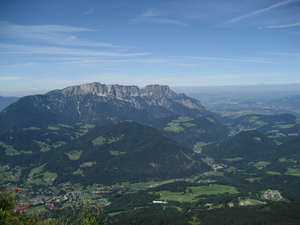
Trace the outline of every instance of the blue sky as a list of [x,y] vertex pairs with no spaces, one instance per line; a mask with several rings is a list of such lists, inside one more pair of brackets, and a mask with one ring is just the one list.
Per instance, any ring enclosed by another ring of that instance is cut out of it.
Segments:
[[158,1],[130,0],[58,0],[0,0],[0,95],[16,95],[42,93],[46,91],[95,81],[106,84],[137,85],[141,87],[150,84],[165,84],[171,86],[192,86],[277,84],[300,83],[300,0],[183,0],[179,1],[163,0]]

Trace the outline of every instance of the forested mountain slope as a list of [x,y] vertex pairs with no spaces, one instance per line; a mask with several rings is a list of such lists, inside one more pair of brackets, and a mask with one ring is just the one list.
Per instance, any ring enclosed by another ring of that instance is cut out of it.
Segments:
[[200,156],[191,150],[181,146],[157,130],[153,128],[132,122],[125,122],[115,125],[110,125],[95,128],[81,137],[68,144],[48,152],[42,157],[41,164],[45,164],[42,171],[49,171],[53,173],[57,173],[58,177],[55,179],[55,183],[61,183],[67,180],[76,183],[87,183],[91,184],[96,183],[113,184],[118,182],[129,181],[133,182],[144,181],[156,179],[162,179],[182,177],[188,176],[194,173],[200,173],[209,169],[207,165],[200,160]]

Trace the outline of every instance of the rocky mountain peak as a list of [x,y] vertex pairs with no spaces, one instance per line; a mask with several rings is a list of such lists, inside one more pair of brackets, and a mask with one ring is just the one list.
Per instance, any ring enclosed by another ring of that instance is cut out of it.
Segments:
[[152,96],[155,95],[161,95],[170,96],[174,96],[175,93],[168,87],[170,86],[164,85],[160,85],[154,84],[156,85],[148,85],[142,89],[143,93],[146,95]]
[[[70,120],[76,123],[80,122],[98,124],[116,123],[126,120],[132,120],[140,123],[147,124],[156,119],[175,114],[177,115],[197,117],[205,115],[208,113],[198,100],[189,97],[184,94],[178,94],[174,92],[166,85],[149,85],[141,89],[137,86],[132,85],[128,86],[115,84],[109,85],[96,82],[92,83],[67,87],[61,90],[54,90],[44,95],[23,97],[4,112],[0,113],[0,117],[10,119],[3,119],[4,123],[0,123],[5,131],[12,128],[11,123],[16,124],[13,126],[22,128],[31,127],[31,123],[35,123],[38,117],[41,121],[45,120],[45,124],[50,121],[46,120],[44,115],[49,114],[48,117],[54,120],[50,123],[55,123],[63,118]],[[18,126],[19,121],[26,121],[26,125]],[[12,113],[17,116],[11,118]],[[26,110],[31,111],[25,115]],[[24,114],[24,118],[19,116]],[[15,111],[19,109],[18,113]]]
[[[181,114],[185,111],[196,110],[190,115],[197,116],[202,115],[206,113],[206,111],[199,101],[195,99],[189,97],[184,94],[178,94],[174,92],[166,85],[160,85],[156,84],[152,85],[148,85],[141,89],[137,86],[133,85],[128,86],[124,85],[114,84],[110,84],[108,85],[97,82],[92,83],[79,85],[75,86],[71,86],[63,89],[50,92],[46,95],[53,96],[57,95],[62,97],[63,99],[68,98],[73,99],[73,101],[77,102],[77,106],[78,110],[82,104],[82,99],[91,95],[92,95],[94,100],[102,97],[107,98],[111,98],[116,99],[130,103],[134,108],[138,109],[149,110],[153,110],[154,116],[157,117],[168,115],[171,112],[178,114],[179,113]],[[169,113],[154,113],[154,109],[153,106],[160,106],[165,108]],[[178,111],[178,106],[175,107],[176,104],[180,104],[183,108]]]
[[172,91],[167,85],[148,85],[141,89],[137,86],[133,85],[128,86],[116,84],[102,84],[98,82],[91,83],[79,85],[67,87],[61,90],[57,90],[47,93],[48,96],[54,93],[60,93],[67,97],[74,96],[90,94],[94,95],[107,97],[108,96],[113,96],[119,99],[125,100],[129,100],[133,97],[140,96],[152,96],[163,97],[161,96],[170,97],[175,97],[177,94]]

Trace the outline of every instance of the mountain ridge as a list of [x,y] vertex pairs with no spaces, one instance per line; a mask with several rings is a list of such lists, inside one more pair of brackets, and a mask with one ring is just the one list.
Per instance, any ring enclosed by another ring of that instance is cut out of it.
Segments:
[[65,124],[76,123],[80,122],[101,125],[120,122],[126,120],[132,120],[144,124],[149,124],[156,119],[170,115],[175,114],[194,117],[206,115],[208,113],[198,100],[189,97],[184,94],[178,94],[174,92],[166,85],[149,85],[141,89],[136,86],[108,85],[95,82],[93,83],[67,87],[61,90],[54,90],[42,95],[25,96],[9,106],[0,113],[0,132],[6,132],[11,130],[22,129],[40,124],[42,126],[46,126],[50,124],[64,123],[63,120],[66,120]]

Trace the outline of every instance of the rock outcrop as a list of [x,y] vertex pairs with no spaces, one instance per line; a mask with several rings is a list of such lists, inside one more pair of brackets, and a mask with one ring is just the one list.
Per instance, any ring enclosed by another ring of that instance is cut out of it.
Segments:
[[[72,86],[59,90],[55,90],[43,95],[26,96],[8,107],[0,114],[0,122],[1,132],[29,127],[31,126],[46,125],[50,123],[56,123],[59,117],[60,124],[64,118],[68,121],[97,124],[99,125],[111,123],[117,123],[126,120],[130,120],[145,124],[150,124],[153,120],[174,114],[197,117],[205,115],[208,113],[198,100],[189,97],[184,94],[178,94],[174,92],[166,85],[149,85],[141,89],[137,86],[109,85],[94,82],[94,83]],[[23,124],[21,127],[17,124]],[[38,125],[35,121],[39,121]],[[42,122],[45,118],[45,123]]]

